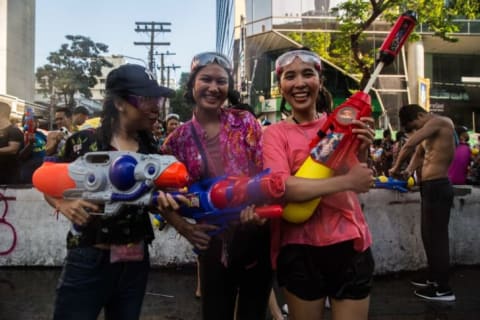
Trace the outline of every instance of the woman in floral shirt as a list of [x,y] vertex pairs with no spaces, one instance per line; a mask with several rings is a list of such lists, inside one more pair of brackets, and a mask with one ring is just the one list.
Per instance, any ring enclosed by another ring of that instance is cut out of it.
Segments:
[[[192,61],[190,78],[187,84],[186,99],[194,106],[192,119],[179,127],[168,137],[162,148],[163,152],[174,155],[187,166],[192,182],[224,175],[234,176],[243,175],[252,176],[262,171],[261,127],[252,114],[246,111],[223,107],[226,100],[234,101],[233,81],[231,75],[232,69],[230,61],[223,55],[211,52],[197,54]],[[240,320],[265,319],[272,278],[269,256],[269,236],[268,225],[242,224],[234,226],[217,236],[210,237],[207,232],[215,230],[216,226],[201,224],[191,224],[174,211],[168,211],[164,215],[168,222],[173,226],[201,252],[199,256],[203,319],[234,319],[235,302],[238,301],[236,319]]]

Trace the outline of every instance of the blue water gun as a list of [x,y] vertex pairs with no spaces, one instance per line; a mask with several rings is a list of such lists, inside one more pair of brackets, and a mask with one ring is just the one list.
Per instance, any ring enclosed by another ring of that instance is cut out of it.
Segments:
[[[209,235],[218,234],[226,228],[230,222],[239,220],[241,211],[250,205],[256,205],[255,212],[259,217],[268,218],[274,218],[281,217],[283,210],[279,204],[276,204],[285,193],[285,184],[283,178],[278,174],[273,174],[267,169],[252,177],[244,176],[221,176],[200,181],[191,185],[188,189],[187,193],[171,193],[174,195],[181,194],[189,199],[189,203],[180,205],[179,213],[184,217],[196,220],[197,222],[220,226],[217,230]],[[162,217],[158,215],[154,215],[154,220],[163,221]]]
[[374,184],[374,188],[380,188],[394,190],[401,192],[408,192],[415,184],[414,178],[413,177],[409,177],[406,181],[384,176],[379,176],[375,178]]

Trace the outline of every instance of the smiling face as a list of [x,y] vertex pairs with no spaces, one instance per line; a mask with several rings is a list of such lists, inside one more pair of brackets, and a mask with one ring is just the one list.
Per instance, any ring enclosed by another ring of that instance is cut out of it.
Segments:
[[299,58],[295,58],[292,63],[284,67],[280,79],[280,90],[282,95],[285,99],[292,107],[295,110],[300,111],[305,111],[308,109],[315,109],[316,102],[321,84],[319,73],[318,73],[313,64],[304,62]]
[[193,98],[197,106],[198,107],[207,110],[217,109],[221,107],[227,98],[229,85],[228,74],[224,68],[215,63],[211,63],[202,68],[196,75],[193,85]]

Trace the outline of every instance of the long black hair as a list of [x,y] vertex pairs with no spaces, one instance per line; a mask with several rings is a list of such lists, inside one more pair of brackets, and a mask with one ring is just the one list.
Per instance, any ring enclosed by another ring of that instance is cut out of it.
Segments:
[[[99,149],[104,150],[108,150],[110,147],[110,142],[112,138],[115,127],[118,127],[120,115],[118,110],[115,105],[115,101],[118,99],[124,99],[121,94],[109,92],[108,91],[103,101],[103,105],[101,117],[101,126],[97,130],[97,137],[100,144]],[[157,153],[154,140],[152,134],[150,130],[138,130],[137,132],[139,143],[147,148],[149,153]]]

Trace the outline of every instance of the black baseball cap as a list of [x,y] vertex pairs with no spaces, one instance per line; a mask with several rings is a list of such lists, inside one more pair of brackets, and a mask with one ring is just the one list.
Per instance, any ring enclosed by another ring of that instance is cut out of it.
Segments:
[[106,90],[108,93],[121,94],[128,94],[147,97],[168,97],[173,96],[174,90],[159,85],[151,71],[140,65],[134,64],[124,64],[110,71],[106,80]]

